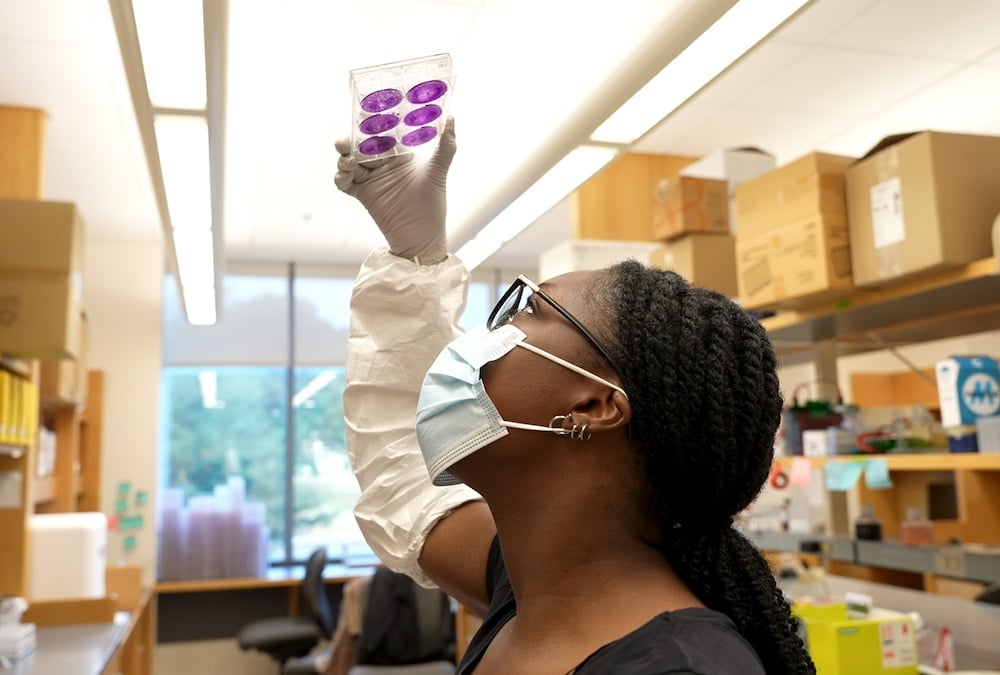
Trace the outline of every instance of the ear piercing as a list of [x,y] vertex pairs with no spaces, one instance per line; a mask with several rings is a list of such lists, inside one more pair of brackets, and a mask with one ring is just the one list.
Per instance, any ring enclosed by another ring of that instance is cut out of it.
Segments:
[[[574,421],[572,413],[565,415],[557,415],[551,419],[548,426],[553,429],[555,434],[563,436],[567,435],[572,439],[583,441],[587,441],[592,437],[592,433],[588,429],[589,424],[579,424]],[[571,429],[564,428],[567,423],[572,424]]]

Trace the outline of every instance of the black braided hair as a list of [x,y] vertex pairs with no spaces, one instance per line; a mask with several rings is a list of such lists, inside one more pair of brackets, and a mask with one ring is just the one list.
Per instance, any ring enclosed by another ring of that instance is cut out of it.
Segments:
[[691,285],[674,272],[651,268],[632,260],[611,266],[591,290],[596,301],[613,305],[616,323],[594,327],[606,338],[634,410],[629,432],[639,450],[647,478],[650,507],[663,532],[662,551],[678,575],[706,606],[727,614],[758,653],[768,674],[815,673],[815,668],[798,633],[789,607],[761,553],[731,525],[733,516],[749,505],[762,489],[773,461],[773,444],[782,406],[775,354],[764,329],[754,317],[721,294]]

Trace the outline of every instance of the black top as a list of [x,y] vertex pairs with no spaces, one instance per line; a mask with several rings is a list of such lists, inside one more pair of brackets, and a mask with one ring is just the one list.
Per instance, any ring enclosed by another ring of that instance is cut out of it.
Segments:
[[[636,630],[600,648],[571,671],[575,675],[658,675],[677,674],[700,675],[765,675],[764,670],[756,653],[725,614],[704,608],[690,608],[661,613]],[[481,626],[470,642],[456,675],[470,675],[501,627],[516,614],[515,600],[498,542],[495,537],[490,551],[487,574],[490,604]]]

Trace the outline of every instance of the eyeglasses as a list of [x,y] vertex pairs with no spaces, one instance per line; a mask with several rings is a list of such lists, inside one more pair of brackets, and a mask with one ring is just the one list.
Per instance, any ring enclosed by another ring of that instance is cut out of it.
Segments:
[[502,296],[492,311],[487,322],[487,327],[491,330],[510,323],[515,315],[523,310],[532,294],[536,294],[548,303],[588,339],[617,373],[621,373],[608,351],[587,328],[568,311],[532,281],[523,275],[519,275]]

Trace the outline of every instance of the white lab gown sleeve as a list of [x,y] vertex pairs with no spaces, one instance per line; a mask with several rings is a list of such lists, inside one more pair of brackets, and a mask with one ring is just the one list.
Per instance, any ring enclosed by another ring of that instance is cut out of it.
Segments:
[[466,301],[469,273],[454,255],[435,265],[421,265],[379,249],[370,254],[360,270],[352,293],[344,401],[349,459],[362,491],[354,512],[367,543],[388,568],[406,574],[425,587],[435,586],[419,567],[418,559],[427,536],[436,523],[466,502],[482,499],[477,492],[464,485],[443,487],[433,486],[418,445],[415,428],[417,402],[424,375],[445,345],[461,332],[456,323]]

